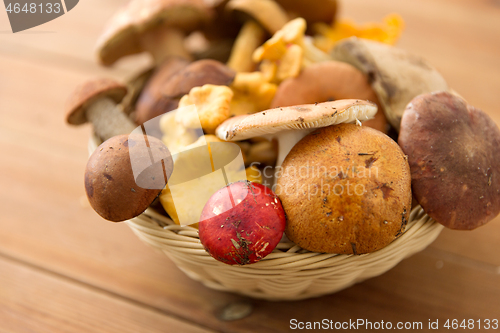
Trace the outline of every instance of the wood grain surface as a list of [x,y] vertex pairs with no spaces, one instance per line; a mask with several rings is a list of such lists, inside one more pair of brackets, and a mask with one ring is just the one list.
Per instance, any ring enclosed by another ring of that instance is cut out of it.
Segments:
[[[251,300],[236,295],[214,291],[190,279],[165,256],[144,245],[126,225],[105,222],[94,213],[86,201],[83,184],[83,173],[87,158],[88,126],[70,127],[64,123],[64,106],[66,98],[76,85],[89,78],[107,76],[123,80],[149,65],[150,59],[142,55],[121,61],[111,69],[98,67],[95,60],[94,44],[106,21],[126,1],[114,0],[85,0],[67,14],[42,26],[16,34],[11,34],[5,11],[0,9],[0,332],[278,332],[290,330],[290,319],[302,321],[365,319],[373,321],[421,321],[426,325],[428,320],[465,319],[500,319],[500,217],[472,232],[444,230],[438,239],[426,250],[404,261],[387,273],[330,296],[298,302],[270,302]],[[500,1],[496,0],[342,0],[340,15],[360,22],[379,21],[392,11],[401,14],[407,25],[399,46],[423,56],[439,69],[450,85],[472,104],[483,109],[500,125]],[[225,321],[220,318],[224,310],[239,302],[251,302],[253,314],[241,320]]]

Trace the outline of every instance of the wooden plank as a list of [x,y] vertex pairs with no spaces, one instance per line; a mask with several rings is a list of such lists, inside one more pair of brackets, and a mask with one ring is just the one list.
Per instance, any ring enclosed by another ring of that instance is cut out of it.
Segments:
[[212,331],[180,320],[155,310],[135,304],[123,299],[55,275],[40,271],[11,260],[0,257],[0,332],[48,332],[53,333],[68,332],[117,332],[122,333],[131,332],[178,332],[207,333]]

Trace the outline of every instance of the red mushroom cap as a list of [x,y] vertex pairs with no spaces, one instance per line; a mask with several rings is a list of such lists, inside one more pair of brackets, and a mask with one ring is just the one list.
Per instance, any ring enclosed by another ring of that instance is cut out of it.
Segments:
[[243,265],[257,262],[272,252],[280,241],[284,232],[286,220],[284,210],[278,197],[268,188],[263,185],[246,181],[239,181],[222,188],[213,195],[206,204],[203,210],[199,225],[199,234],[200,240],[209,254],[217,260],[230,265]]

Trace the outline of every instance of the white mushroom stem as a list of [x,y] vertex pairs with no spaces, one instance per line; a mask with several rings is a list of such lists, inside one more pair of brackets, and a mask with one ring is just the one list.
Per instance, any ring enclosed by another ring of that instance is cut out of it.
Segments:
[[141,45],[144,50],[150,53],[153,58],[156,65],[160,64],[169,57],[174,56],[181,57],[192,60],[192,57],[187,50],[185,46],[185,36],[183,32],[179,30],[171,28],[159,27],[149,31],[142,36],[141,41]]
[[104,141],[105,141],[114,136],[125,134],[129,134],[134,130],[136,126],[123,111],[121,105],[117,105],[111,98],[102,98],[91,104],[86,110],[86,117],[93,125],[95,133]]

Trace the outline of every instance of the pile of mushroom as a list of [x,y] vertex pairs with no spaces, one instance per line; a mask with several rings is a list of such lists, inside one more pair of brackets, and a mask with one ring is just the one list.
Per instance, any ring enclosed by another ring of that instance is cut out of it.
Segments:
[[[333,0],[132,0],[111,19],[97,44],[98,59],[103,66],[111,66],[124,57],[145,52],[150,54],[152,67],[124,84],[108,79],[91,80],[76,90],[69,101],[67,122],[74,125],[92,122],[94,135],[104,143],[90,157],[85,176],[86,193],[93,208],[104,218],[113,221],[124,221],[142,213],[154,200],[162,205],[165,213],[177,224],[200,227],[200,238],[210,255],[228,264],[249,264],[262,259],[273,250],[283,234],[305,250],[332,253],[362,254],[379,250],[404,233],[411,208],[412,195],[430,216],[447,227],[458,229],[472,229],[484,224],[500,213],[500,130],[485,113],[469,105],[450,88],[440,73],[424,59],[393,46],[401,34],[405,22],[397,14],[389,15],[383,22],[359,26],[347,20],[337,19],[337,2]],[[269,233],[259,229],[259,220],[265,218]],[[399,137],[398,144],[386,135],[391,132]],[[247,209],[264,212],[260,215],[248,214]]]

